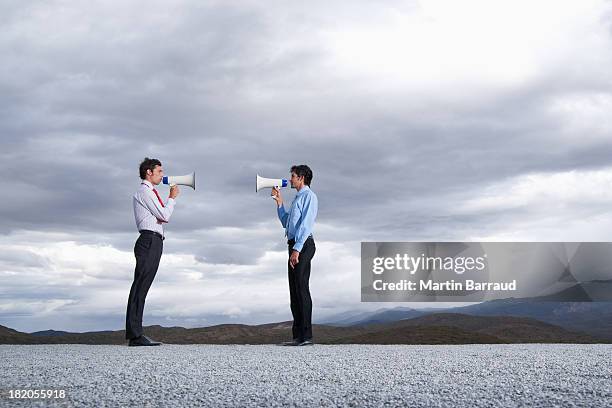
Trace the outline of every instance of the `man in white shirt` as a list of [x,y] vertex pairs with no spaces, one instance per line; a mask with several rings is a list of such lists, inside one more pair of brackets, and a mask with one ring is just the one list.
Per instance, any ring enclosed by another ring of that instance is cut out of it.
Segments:
[[160,161],[156,159],[145,158],[141,164],[139,170],[142,181],[138,190],[133,197],[133,206],[136,225],[140,235],[135,243],[134,252],[136,259],[136,264],[133,283],[129,295],[126,317],[126,338],[129,346],[156,346],[162,344],[144,336],[142,326],[143,311],[146,296],[156,274],[162,253],[164,236],[163,224],[168,222],[173,212],[176,198],[179,194],[178,186],[172,186],[166,203],[163,202],[155,187],[160,184],[163,178],[163,169]]

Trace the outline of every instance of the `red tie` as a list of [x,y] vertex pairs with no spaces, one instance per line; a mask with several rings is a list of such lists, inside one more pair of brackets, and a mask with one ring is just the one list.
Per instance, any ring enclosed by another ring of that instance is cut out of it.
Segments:
[[163,202],[156,189],[154,187],[153,190],[159,201],[163,208],[164,207],[165,207]]

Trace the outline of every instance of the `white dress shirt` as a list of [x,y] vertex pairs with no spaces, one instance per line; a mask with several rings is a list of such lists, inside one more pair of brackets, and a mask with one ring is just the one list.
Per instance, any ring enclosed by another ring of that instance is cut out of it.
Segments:
[[138,190],[133,197],[133,206],[136,225],[138,230],[148,230],[157,232],[164,236],[163,224],[168,223],[174,209],[175,201],[173,198],[168,198],[166,203],[163,206],[161,200],[155,193],[153,184],[147,180],[143,180]]

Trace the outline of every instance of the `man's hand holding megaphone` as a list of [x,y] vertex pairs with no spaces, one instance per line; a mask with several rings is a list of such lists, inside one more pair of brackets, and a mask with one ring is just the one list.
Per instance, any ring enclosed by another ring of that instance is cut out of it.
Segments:
[[283,203],[283,200],[280,191],[281,190],[277,187],[273,187],[271,193],[272,198],[276,201],[278,207],[281,207]]
[[169,198],[175,199],[180,193],[180,191],[178,185],[174,184],[170,186]]

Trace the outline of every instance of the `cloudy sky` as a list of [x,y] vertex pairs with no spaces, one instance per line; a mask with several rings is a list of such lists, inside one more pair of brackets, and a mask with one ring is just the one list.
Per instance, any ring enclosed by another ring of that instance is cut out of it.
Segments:
[[[268,192],[254,192],[255,175],[286,177],[292,164],[307,163],[314,171],[312,187],[320,199],[315,236],[317,247],[311,278],[315,321],[346,310],[367,310],[395,304],[360,304],[359,273],[360,241],[450,240],[471,241],[610,241],[612,237],[612,4],[608,1],[435,1],[258,2],[148,1],[123,2],[31,1],[0,3],[0,132],[4,198],[0,207],[0,324],[24,331],[53,329],[79,331],[123,328],[125,308],[134,268],[133,246],[136,236],[131,197],[139,184],[138,165],[144,156],[160,158],[168,175],[197,171],[198,191],[184,187],[169,226],[160,269],[148,297],[144,323],[194,327],[226,322],[261,323],[290,319],[284,235]],[[283,192],[289,202],[295,192]]]

